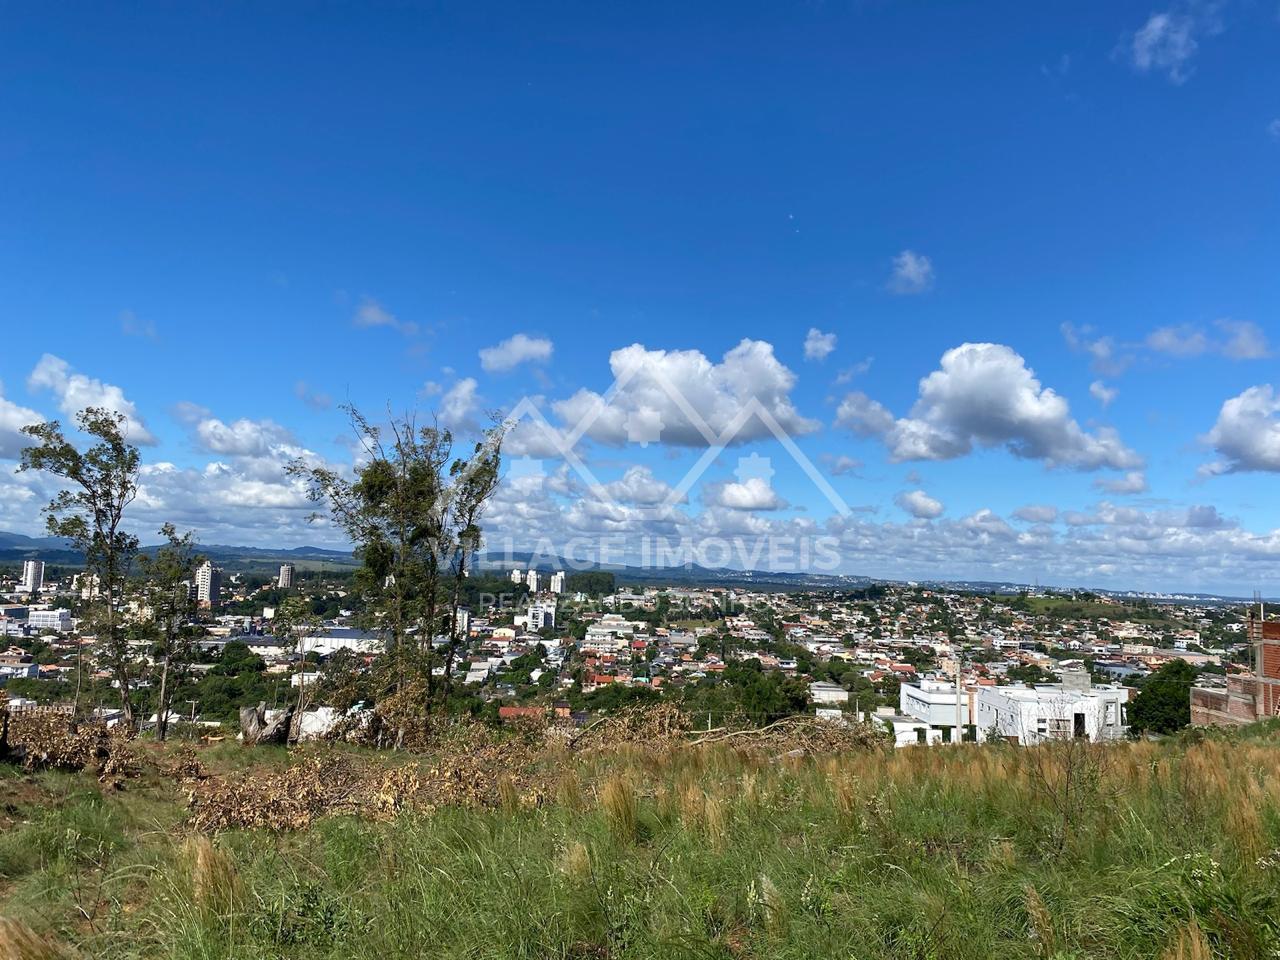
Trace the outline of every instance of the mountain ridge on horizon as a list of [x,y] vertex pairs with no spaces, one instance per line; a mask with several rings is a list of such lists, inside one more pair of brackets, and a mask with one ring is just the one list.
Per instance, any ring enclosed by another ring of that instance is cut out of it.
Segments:
[[[640,567],[623,564],[600,564],[549,556],[541,552],[509,552],[496,559],[479,559],[478,566],[488,572],[506,572],[514,567],[527,568],[531,565],[543,572],[561,568],[569,572],[611,571],[638,585],[673,583],[713,586],[752,586],[777,589],[855,589],[878,583],[921,586],[1013,595],[1024,590],[1046,589],[1054,592],[1087,591],[1106,596],[1160,599],[1182,598],[1220,602],[1248,602],[1251,598],[1204,591],[1161,591],[1088,587],[1083,585],[1038,587],[1022,582],[963,578],[901,578],[871,577],[859,574],[839,574],[723,568],[715,569],[693,564],[664,567]],[[355,569],[356,563],[352,552],[311,545],[276,548],[221,544],[197,544],[200,553],[240,571],[265,570],[276,562],[311,560],[322,564]],[[67,540],[53,537],[36,537],[0,530],[0,563],[19,563],[27,559],[43,559],[54,565],[78,566],[83,559]],[[159,544],[144,544],[143,552],[154,549]],[[1265,602],[1280,602],[1268,597]]]

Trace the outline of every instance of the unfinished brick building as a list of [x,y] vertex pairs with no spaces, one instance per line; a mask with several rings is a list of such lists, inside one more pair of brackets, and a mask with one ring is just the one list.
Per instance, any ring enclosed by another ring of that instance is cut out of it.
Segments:
[[1241,725],[1280,714],[1280,621],[1266,621],[1252,615],[1248,623],[1247,636],[1254,649],[1254,673],[1228,676],[1226,689],[1193,687],[1191,691],[1191,723],[1198,725]]

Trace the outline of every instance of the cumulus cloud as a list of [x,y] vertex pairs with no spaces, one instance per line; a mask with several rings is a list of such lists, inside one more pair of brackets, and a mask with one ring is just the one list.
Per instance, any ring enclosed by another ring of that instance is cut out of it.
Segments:
[[407,336],[415,335],[418,331],[418,327],[415,323],[401,320],[373,298],[364,297],[358,305],[353,317],[354,325],[361,328],[388,328],[399,332]]
[[34,410],[24,407],[9,400],[4,397],[3,383],[0,383],[0,459],[18,459],[21,450],[31,444],[31,440],[20,432],[23,427],[45,421],[44,417]]
[[1058,511],[1057,506],[1034,504],[1021,507],[1012,512],[1015,518],[1032,523],[1054,523],[1058,517]]
[[494,346],[483,348],[478,352],[482,368],[489,372],[499,372],[508,371],[525,362],[540,363],[550,360],[553,352],[553,344],[551,339],[530,337],[523,333],[518,333]]
[[703,501],[709,505],[731,509],[752,511],[781,509],[787,505],[765,479],[758,477],[750,477],[738,482],[724,482],[707,484],[703,491]]
[[1100,478],[1094,481],[1095,488],[1111,494],[1138,494],[1147,492],[1148,486],[1145,471],[1135,470],[1126,473],[1118,478]]
[[475,415],[478,409],[477,382],[474,378],[463,378],[454,383],[441,397],[437,413],[440,421],[445,426],[454,430],[468,430],[477,428]]
[[945,509],[943,503],[927,494],[922,489],[900,492],[895,498],[896,505],[913,517],[920,519],[933,519],[941,516]]
[[804,353],[805,359],[819,361],[823,360],[835,350],[838,336],[834,333],[824,333],[814,326],[808,330],[804,343]]
[[136,406],[126,398],[121,388],[75,372],[65,360],[47,353],[39,360],[28,379],[28,388],[32,390],[47,390],[55,396],[60,410],[69,418],[89,407],[98,407],[122,414],[126,419],[126,426],[129,442],[142,445],[153,445],[156,441],[138,413]]
[[1223,459],[1203,466],[1201,472],[1209,475],[1253,471],[1280,472],[1280,399],[1270,384],[1251,387],[1224,402],[1213,427],[1204,438]]
[[1089,433],[1071,417],[1067,401],[1050,388],[1043,387],[1020,355],[1007,346],[987,343],[967,343],[945,352],[938,369],[919,381],[919,396],[908,417],[896,419],[883,405],[861,393],[850,393],[838,407],[836,423],[860,436],[880,436],[895,461],[953,459],[970,453],[974,447],[1004,447],[1016,457],[1041,460],[1049,465],[1084,470],[1104,468],[1135,469],[1142,465],[1142,457],[1122,443],[1115,431],[1104,427]]
[[675,497],[673,487],[655,476],[649,468],[637,464],[626,470],[622,478],[603,484],[601,490],[608,499],[623,503],[644,506],[654,506],[666,503],[672,498],[671,502],[681,502],[688,500],[686,496]]
[[894,293],[904,295],[920,294],[930,289],[934,281],[934,267],[929,257],[908,249],[894,257],[892,271],[887,288]]
[[[610,399],[585,388],[551,406],[567,431],[584,424],[587,437],[612,446],[654,442],[677,446],[706,446],[710,437],[724,436],[726,444],[738,444],[771,435],[767,424],[756,414],[747,415],[752,400],[792,437],[816,431],[821,424],[798,413],[789,395],[796,381],[795,374],[778,360],[770,343],[744,339],[716,364],[698,350],[650,350],[638,343],[612,352],[609,365],[618,387]],[[731,436],[726,435],[732,426],[737,431]]]
[[1104,408],[1110,405],[1116,398],[1119,392],[1117,388],[1110,387],[1100,380],[1095,380],[1090,385],[1089,392]]
[[297,443],[285,428],[268,419],[254,420],[243,418],[227,423],[215,417],[205,417],[196,422],[194,429],[194,439],[203,450],[221,455],[243,457],[259,457],[268,455],[273,450],[283,447],[296,447]]

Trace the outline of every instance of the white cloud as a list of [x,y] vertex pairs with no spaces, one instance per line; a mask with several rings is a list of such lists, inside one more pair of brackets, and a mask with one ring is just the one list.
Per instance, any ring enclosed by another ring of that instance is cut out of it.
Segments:
[[916,519],[934,519],[942,515],[945,509],[943,503],[927,494],[922,489],[900,492],[895,498],[895,504]]
[[206,417],[195,424],[194,437],[198,445],[206,451],[222,455],[241,457],[259,457],[268,455],[274,450],[284,447],[298,447],[297,443],[286,429],[270,420],[254,420],[242,418],[229,424],[215,417]]
[[1044,524],[1056,522],[1058,515],[1058,510],[1056,506],[1050,505],[1033,504],[1020,507],[1013,512],[1014,517],[1027,522]]
[[703,499],[708,505],[723,507],[728,509],[754,511],[780,509],[788,505],[772,488],[767,480],[759,477],[751,477],[738,482],[709,483],[703,490]]
[[1131,359],[1111,336],[1096,336],[1092,327],[1087,325],[1078,328],[1068,322],[1063,322],[1059,328],[1068,346],[1072,351],[1089,355],[1091,359],[1091,364],[1096,371],[1107,376],[1117,376],[1129,366]]
[[1104,408],[1109,406],[1116,398],[1119,392],[1118,389],[1107,386],[1102,380],[1095,380],[1090,385],[1089,392]]
[[140,417],[135,405],[125,397],[121,388],[75,372],[65,360],[47,353],[41,357],[27,380],[30,390],[47,389],[55,395],[60,409],[66,416],[73,417],[82,410],[89,407],[101,408],[122,414],[126,419],[127,439],[134,444],[151,445],[157,442]]
[[1189,77],[1188,63],[1197,51],[1196,22],[1190,15],[1167,11],[1151,14],[1145,24],[1132,35],[1129,51],[1133,66],[1140,72],[1162,72],[1172,82],[1180,85]]
[[131,310],[123,310],[120,315],[121,331],[124,335],[142,337],[153,341],[158,339],[158,332],[154,321],[141,319]]
[[881,404],[860,391],[848,393],[837,409],[836,424],[850,430],[859,437],[884,436],[893,430],[896,422],[892,413]]
[[1208,474],[1257,471],[1280,472],[1280,401],[1270,384],[1251,387],[1223,403],[1216,422],[1204,439],[1225,459],[1202,466],[1201,473]]
[[700,426],[719,436],[739,420],[742,426],[728,443],[737,444],[771,435],[758,415],[740,420],[746,404],[753,399],[792,437],[817,431],[821,424],[800,415],[790,397],[796,376],[775,357],[771,343],[744,339],[715,364],[698,350],[650,350],[639,343],[613,351],[609,358],[612,375],[621,385],[608,403],[602,395],[586,389],[553,404],[554,411],[568,430],[580,423],[591,422],[585,434],[601,443],[617,446],[641,440],[679,446],[705,446],[707,441]]
[[545,338],[532,338],[523,333],[518,333],[494,346],[481,349],[479,355],[482,368],[486,371],[493,372],[509,371],[519,364],[528,362],[541,363],[550,360],[553,352],[553,342]]
[[308,406],[316,410],[327,410],[333,405],[333,400],[330,395],[313,389],[303,380],[299,380],[295,384],[294,390],[295,396]]
[[888,287],[891,292],[906,295],[923,293],[932,287],[934,280],[934,270],[930,257],[907,249],[898,254],[893,261],[893,268]]
[[23,427],[43,422],[45,418],[36,411],[19,405],[5,398],[2,382],[0,384],[0,459],[18,459],[21,450],[31,444],[31,439],[20,432]]
[[1280,141],[1280,118],[1276,118],[1269,123],[1267,129],[1270,136],[1275,140]]
[[806,360],[823,360],[835,350],[838,336],[834,333],[824,333],[814,326],[808,330],[804,343],[804,355]]
[[1186,324],[1178,326],[1168,326],[1159,328],[1148,335],[1145,344],[1153,351],[1182,357],[1197,356],[1204,353],[1210,349],[1210,342],[1204,332]]
[[919,381],[919,396],[908,417],[897,419],[882,405],[860,393],[849,394],[838,408],[836,423],[862,436],[881,436],[894,460],[946,460],[966,455],[975,447],[1003,446],[1016,457],[1046,461],[1047,465],[1089,470],[1101,468],[1132,469],[1142,466],[1142,457],[1123,444],[1116,432],[1105,427],[1088,433],[1071,417],[1067,401],[1050,388],[1042,387],[1021,356],[1007,346],[987,343],[967,343],[947,351],[941,359],[940,368]]
[[844,455],[821,454],[820,458],[827,466],[829,473],[835,476],[842,476],[856,473],[865,465],[861,460]]
[[[650,469],[643,466],[636,465],[628,468],[622,478],[605,484],[602,491],[607,498],[623,504],[635,504],[641,506],[654,506],[665,503],[674,493],[673,488],[664,481],[654,476]],[[676,499],[681,502],[688,499],[683,496]]]
[[1094,481],[1095,488],[1111,494],[1138,494],[1147,492],[1149,488],[1145,472],[1140,470],[1133,470],[1118,478],[1100,478]]
[[1220,349],[1224,356],[1233,359],[1263,359],[1270,356],[1270,347],[1265,333],[1258,325],[1248,321],[1238,321],[1223,319],[1217,321],[1217,325],[1226,335],[1226,340],[1221,343]]
[[395,330],[407,336],[415,335],[418,331],[418,327],[416,323],[401,320],[373,298],[365,297],[361,301],[357,308],[353,317],[354,326],[365,328],[384,327]]
[[439,421],[445,426],[454,430],[472,430],[477,428],[474,415],[478,409],[477,382],[474,378],[464,378],[454,383],[441,397],[438,412]]

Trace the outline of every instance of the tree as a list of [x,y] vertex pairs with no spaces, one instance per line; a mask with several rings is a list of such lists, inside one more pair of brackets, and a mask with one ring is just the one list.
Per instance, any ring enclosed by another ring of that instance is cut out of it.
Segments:
[[1190,690],[1196,675],[1194,668],[1180,658],[1166,663],[1143,682],[1139,693],[1128,705],[1128,716],[1131,730],[1136,733],[1147,732],[1166,734],[1174,732],[1190,724]]
[[166,738],[173,692],[169,671],[175,666],[184,668],[190,662],[192,650],[191,641],[196,631],[190,622],[194,618],[196,607],[189,585],[202,558],[194,555],[194,534],[188,532],[179,537],[173,524],[165,524],[159,532],[166,541],[150,556],[143,555],[139,562],[143,574],[142,601],[150,610],[157,634],[157,651],[161,667],[157,700],[156,739],[163,742]]
[[[66,439],[57,420],[24,427],[21,431],[38,442],[22,451],[20,470],[38,469],[66,480],[69,487],[60,491],[45,509],[49,534],[68,539],[84,554],[87,569],[99,579],[98,617],[99,645],[118,685],[125,728],[133,726],[129,649],[120,616],[126,577],[138,548],[137,538],[121,529],[124,513],[137,496],[140,459],[137,448],[127,442],[127,418],[117,412],[90,406],[76,415],[77,429],[97,441],[82,451]],[[77,682],[73,711],[78,714],[82,686]]]
[[[445,675],[446,694],[452,662],[459,641],[457,612],[463,595],[470,559],[481,543],[479,518],[498,481],[501,427],[490,430],[467,458],[454,458],[452,433],[435,425],[420,426],[413,414],[391,419],[386,428],[371,423],[354,407],[345,408],[362,447],[362,461],[352,481],[331,470],[296,461],[288,470],[306,481],[312,501],[326,504],[332,517],[356,545],[362,563],[356,584],[364,603],[364,625],[387,636],[388,656],[382,662],[385,684],[399,694],[410,680],[424,681],[426,709],[434,698],[434,638],[442,627],[448,638]],[[453,573],[447,590],[441,574]]]
[[[385,429],[371,422],[354,407],[345,408],[361,449],[361,462],[352,481],[330,469],[296,461],[288,467],[290,474],[306,480],[312,502],[326,504],[333,519],[354,542],[361,565],[355,584],[365,603],[364,626],[387,637],[388,685],[400,692],[409,675],[424,667],[430,688],[434,611],[439,598],[440,500],[443,470],[448,463],[452,440],[449,433],[434,426],[419,428],[413,415],[392,419]],[[424,635],[429,642],[421,648]]]
[[1036,663],[1029,663],[1010,667],[1006,672],[1006,676],[1010,681],[1028,684],[1045,684],[1057,682],[1057,677]]

